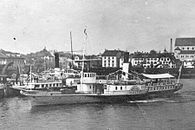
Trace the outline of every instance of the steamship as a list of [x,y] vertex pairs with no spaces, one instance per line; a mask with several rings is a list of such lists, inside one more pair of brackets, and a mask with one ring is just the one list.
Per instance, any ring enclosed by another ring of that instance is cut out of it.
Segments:
[[[167,95],[171,95],[175,92],[181,89],[183,85],[179,82],[179,76],[177,80],[171,75],[167,73],[163,74],[138,74],[134,72],[129,73],[125,70],[129,69],[123,69],[109,75],[107,80],[98,80],[96,77],[96,73],[88,72],[80,72],[81,76],[80,81],[76,86],[67,86],[59,91],[54,91],[22,90],[21,94],[25,96],[30,97],[33,105],[45,105],[64,104],[87,103],[111,103],[120,102],[118,103],[138,100],[147,99],[153,97],[163,96]],[[122,68],[127,68],[129,65],[124,64]],[[118,73],[120,71],[123,73]],[[139,76],[142,75],[142,78]]]

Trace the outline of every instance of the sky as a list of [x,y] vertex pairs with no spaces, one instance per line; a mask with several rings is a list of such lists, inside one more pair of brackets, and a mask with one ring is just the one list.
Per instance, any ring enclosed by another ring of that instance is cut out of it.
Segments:
[[[153,49],[158,51],[162,51],[165,49],[170,50],[170,38],[173,38],[173,43],[176,37],[195,37],[195,0],[0,0],[0,48],[8,51],[17,52],[25,54],[33,52],[39,51],[46,47],[47,50],[70,51],[71,47],[70,36],[70,32],[72,32],[73,51],[79,51],[85,48],[85,54],[96,54],[103,53],[105,49],[118,49],[131,52],[140,51],[149,51]],[[87,31],[87,40],[84,32],[85,27]]]

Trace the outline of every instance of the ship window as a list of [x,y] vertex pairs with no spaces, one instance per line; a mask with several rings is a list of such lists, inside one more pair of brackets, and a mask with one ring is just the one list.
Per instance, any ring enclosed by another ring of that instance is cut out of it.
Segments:
[[35,83],[35,88],[38,88],[40,86],[36,84]]
[[117,87],[115,87],[115,90],[117,90]]
[[42,89],[44,86],[44,84],[42,84]]
[[122,91],[122,87],[121,85],[121,89]]
[[58,84],[55,85],[58,87]]
[[89,86],[90,88],[91,90],[91,86]]

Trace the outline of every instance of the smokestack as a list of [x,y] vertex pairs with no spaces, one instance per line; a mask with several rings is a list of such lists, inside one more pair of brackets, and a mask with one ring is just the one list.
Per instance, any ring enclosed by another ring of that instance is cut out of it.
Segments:
[[129,61],[129,52],[124,52],[124,63],[128,63]]
[[55,58],[55,68],[59,68],[59,53],[55,52],[54,54]]
[[170,53],[172,53],[172,37],[170,40]]

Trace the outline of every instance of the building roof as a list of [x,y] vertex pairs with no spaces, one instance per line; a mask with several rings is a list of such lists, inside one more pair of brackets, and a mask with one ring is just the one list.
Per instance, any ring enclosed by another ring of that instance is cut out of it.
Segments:
[[176,38],[175,45],[176,46],[195,46],[195,38]]
[[5,56],[4,54],[0,52],[0,58],[6,58],[6,54]]
[[160,56],[158,54],[154,54],[145,53],[141,54],[135,54],[131,57],[134,58],[158,58]]
[[178,47],[176,48],[174,49],[176,50],[182,50]]
[[53,57],[53,56],[50,52],[46,50],[46,48],[43,49],[43,50],[33,53],[28,54],[25,56],[30,57],[43,57],[48,56],[49,57]]
[[158,53],[154,54],[146,53],[135,53],[137,54],[133,54],[132,58],[158,58],[165,57],[169,57],[172,61],[176,59],[175,58],[173,54],[174,53]]
[[105,50],[103,54],[101,55],[104,56],[119,56],[119,57],[123,55],[124,55],[124,51],[118,50]]
[[15,59],[24,59],[24,57],[21,57],[23,56],[19,53],[12,52],[3,50],[4,49],[0,49],[0,58],[4,58]]
[[178,54],[195,54],[195,50],[183,50]]

